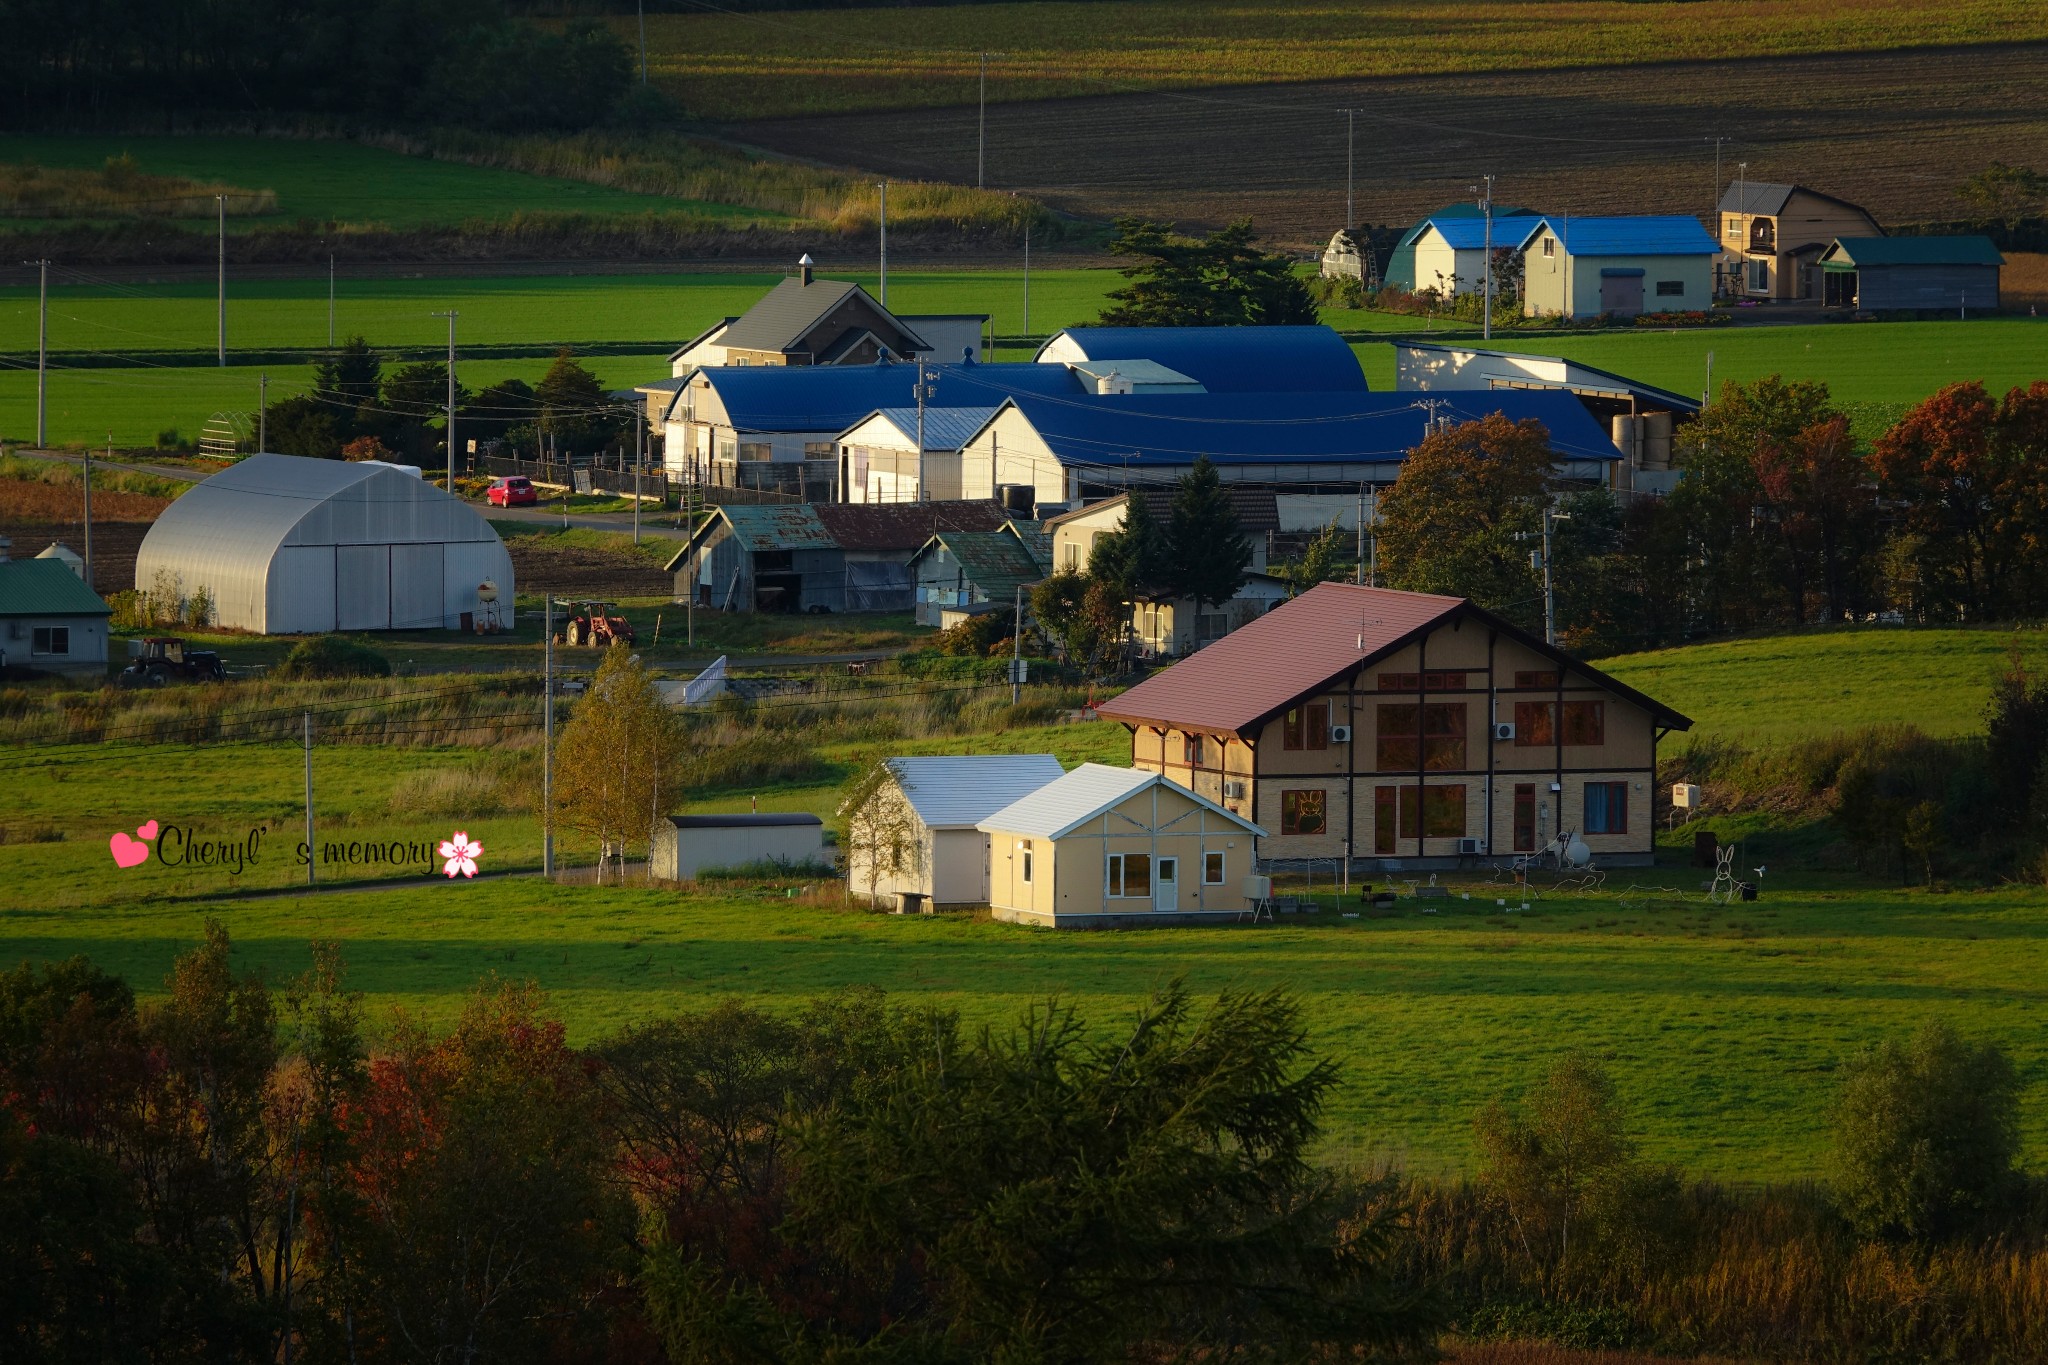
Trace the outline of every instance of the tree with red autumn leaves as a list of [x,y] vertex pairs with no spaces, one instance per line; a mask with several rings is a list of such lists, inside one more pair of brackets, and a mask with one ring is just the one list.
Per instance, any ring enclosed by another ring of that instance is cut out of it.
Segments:
[[2044,537],[2048,537],[2048,380],[2009,391],[2000,402],[1975,381],[1950,385],[1913,408],[1876,443],[1871,459],[1885,497],[1895,506],[1901,531],[1912,537],[1914,605],[1926,611],[1978,620],[2033,614],[2047,606],[2048,570],[2043,561]]

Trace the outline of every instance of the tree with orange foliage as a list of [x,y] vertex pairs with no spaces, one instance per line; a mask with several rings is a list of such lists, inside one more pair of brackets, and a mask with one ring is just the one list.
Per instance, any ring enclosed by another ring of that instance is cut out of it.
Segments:
[[1918,538],[1916,586],[1926,606],[1974,620],[2029,614],[2041,608],[2043,517],[2048,510],[2048,380],[2008,392],[2002,403],[1991,398],[1981,382],[1950,384],[1912,409],[1876,443],[1872,461],[1886,495],[1900,506],[1902,528]]
[[1836,621],[1863,603],[1865,570],[1877,527],[1874,490],[1867,465],[1857,452],[1847,417],[1837,413],[1807,425],[1788,441],[1768,439],[1760,443],[1752,459],[1762,513],[1775,527],[1790,620],[1794,625],[1807,622],[1809,599],[1818,593],[1823,602],[1822,621]]

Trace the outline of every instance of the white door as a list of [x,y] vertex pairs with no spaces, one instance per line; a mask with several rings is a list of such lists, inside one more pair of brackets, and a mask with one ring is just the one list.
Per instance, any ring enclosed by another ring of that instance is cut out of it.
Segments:
[[1161,857],[1156,860],[1154,886],[1154,907],[1156,911],[1175,911],[1178,907],[1178,858]]
[[390,574],[391,626],[395,629],[441,628],[444,622],[445,574],[445,547],[440,544],[397,544],[390,549]]

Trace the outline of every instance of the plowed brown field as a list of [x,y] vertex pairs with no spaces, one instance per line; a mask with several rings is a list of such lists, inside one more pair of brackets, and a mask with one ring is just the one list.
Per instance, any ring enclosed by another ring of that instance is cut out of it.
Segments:
[[[1496,174],[1495,201],[1555,212],[1709,212],[1714,204],[1717,135],[1724,181],[1745,161],[1750,179],[1801,182],[1867,206],[1884,222],[1963,217],[1954,186],[1993,159],[2038,166],[2048,142],[2048,45],[2012,46],[1422,77],[1105,96],[990,106],[988,113],[987,181],[1093,217],[1131,212],[1209,225],[1246,215],[1279,241],[1317,245],[1344,220],[1347,108],[1356,115],[1357,216],[1361,222],[1402,223],[1469,192],[1481,173]],[[977,112],[971,107],[766,121],[740,125],[744,140],[791,154],[893,174],[974,182]]]

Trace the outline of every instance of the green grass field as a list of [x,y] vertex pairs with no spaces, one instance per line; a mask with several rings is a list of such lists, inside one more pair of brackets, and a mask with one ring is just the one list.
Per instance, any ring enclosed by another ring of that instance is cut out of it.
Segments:
[[[1824,0],[1650,0],[1495,0],[1458,6],[1454,14],[1422,0],[1328,0],[1320,4],[1136,0],[1128,3],[1009,3],[961,7],[844,9],[807,13],[649,15],[647,24],[656,80],[691,113],[713,119],[974,103],[982,53],[988,53],[989,99],[1018,100],[1142,90],[1792,55],[2039,40],[2048,36],[2048,13],[2024,0],[1971,0],[1936,8],[1901,0],[1865,0],[1851,7]],[[629,42],[635,39],[630,16],[614,21]]]
[[1681,747],[1694,737],[1741,738],[1771,742],[1883,723],[1911,724],[1934,736],[1981,732],[1991,687],[2015,648],[2032,670],[2048,665],[2048,635],[2039,629],[1918,629],[1897,627],[1840,629],[1800,635],[1764,636],[1601,659],[1599,667],[1695,719],[1694,731],[1672,737],[1666,745]]
[[[1502,913],[1506,887],[1460,880],[1443,914],[1344,919],[1337,906],[1279,927],[1056,934],[959,917],[908,920],[847,910],[798,886],[742,884],[700,892],[552,886],[521,879],[454,884],[416,867],[388,888],[236,898],[233,889],[287,889],[301,882],[303,759],[295,742],[222,746],[58,745],[18,751],[0,859],[0,962],[88,953],[151,992],[209,914],[228,922],[245,961],[284,976],[305,966],[310,939],[339,938],[378,1018],[395,1005],[442,1024],[483,974],[529,977],[551,990],[578,1040],[666,1011],[736,995],[779,1009],[841,986],[870,985],[998,1021],[1051,994],[1074,1000],[1107,1027],[1159,982],[1184,974],[1199,988],[1281,985],[1305,998],[1315,1040],[1344,1063],[1346,1083],[1331,1113],[1331,1156],[1395,1160],[1427,1173],[1467,1167],[1471,1110],[1571,1046],[1606,1057],[1641,1118],[1647,1156],[1731,1181],[1798,1178],[1819,1170],[1832,1067],[1855,1046],[1935,1017],[2010,1048],[2026,1082],[2027,1159],[2048,1158],[2048,1003],[2036,985],[2048,964],[2048,891],[2007,885],[1983,891],[1902,892],[1839,874],[1801,873],[1772,852],[1762,902],[1709,908],[1690,869],[1617,873],[1599,894],[1537,894],[1528,912]],[[1695,648],[1618,660],[1616,670],[1717,727],[1769,732],[1726,696],[1753,692],[1814,730],[1895,718],[1963,729],[1976,702],[1950,699],[1996,657],[1997,632],[1838,632]],[[319,840],[437,842],[459,827],[484,842],[486,872],[534,867],[540,855],[534,817],[485,793],[466,805],[478,750],[318,744],[313,752]],[[819,751],[835,775],[875,752],[1052,751],[1066,763],[1123,759],[1122,728],[1098,722],[909,742],[839,737]],[[114,867],[106,840],[151,818],[224,843],[267,827],[258,862],[235,878],[221,868]],[[690,810],[832,810],[832,781],[699,792]],[[1852,670],[1874,676],[1870,690],[1846,695],[1800,679]],[[424,808],[414,794],[445,769],[450,780]],[[323,879],[393,871],[322,865]]]
[[[1902,408],[1956,379],[1979,378],[1996,391],[2048,375],[2048,325],[2031,317],[1950,322],[1843,324],[1653,332],[1503,334],[1494,343],[1502,348],[1565,355],[1684,393],[1702,389],[1710,351],[1716,379],[1746,380],[1773,372],[1825,380],[1871,436]],[[648,344],[645,353],[599,356],[590,362],[606,384],[619,387],[667,375],[666,350],[757,300],[778,275],[678,275],[341,281],[336,300],[336,335],[363,334],[380,346],[426,348],[445,343],[445,323],[430,314],[451,306],[461,310],[459,341],[473,345]],[[52,290],[51,347],[142,361],[119,369],[55,369],[50,382],[52,440],[146,445],[166,427],[192,434],[215,412],[253,412],[258,366],[213,367],[214,297],[209,284],[133,287],[66,283]],[[317,280],[230,283],[228,334],[233,349],[313,349],[326,344],[327,283]],[[889,302],[901,310],[989,312],[1000,334],[1017,334],[1024,320],[1021,270],[893,272]],[[18,368],[35,346],[36,302],[31,288],[0,288],[0,349],[16,359],[0,373],[0,437],[17,440],[33,431],[34,377]],[[1108,270],[1033,271],[1030,329],[1037,336],[1093,319],[1120,276]],[[1331,310],[1328,321],[1346,330],[1468,339],[1465,333],[1423,332],[1412,318]],[[473,387],[504,377],[538,378],[547,359],[463,361],[461,377]],[[1385,392],[1395,384],[1392,350],[1380,341],[1355,343],[1371,387]],[[260,366],[273,376],[273,395],[297,391],[311,381],[309,365]],[[833,275],[877,287],[872,272],[834,269]],[[1002,347],[1000,359],[1028,359],[1029,346]]]
[[[347,141],[223,136],[0,136],[0,162],[30,162],[49,167],[95,168],[126,152],[148,172],[224,181],[243,189],[276,191],[276,213],[229,219],[229,233],[298,220],[405,228],[507,218],[519,213],[554,212],[617,214],[677,211],[742,221],[777,218],[781,215],[724,204],[632,193],[574,179],[536,175],[408,155]],[[183,225],[195,231],[213,231],[212,220],[203,218]],[[0,220],[0,228],[37,226],[37,220]]]

